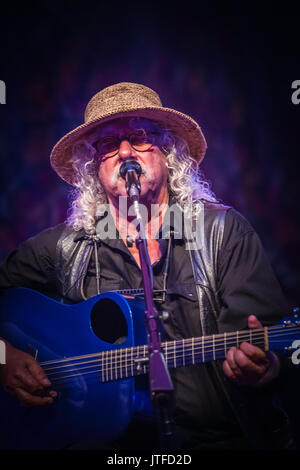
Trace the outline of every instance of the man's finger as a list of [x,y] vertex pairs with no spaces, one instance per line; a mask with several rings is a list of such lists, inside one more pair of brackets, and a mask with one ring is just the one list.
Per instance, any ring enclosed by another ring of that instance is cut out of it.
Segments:
[[261,328],[263,327],[261,323],[257,318],[255,315],[250,315],[248,318],[248,327],[251,329]]
[[237,347],[233,347],[229,349],[226,355],[226,359],[230,368],[231,368],[234,373],[238,373],[239,371],[239,367],[235,359],[235,355],[237,351]]
[[54,398],[52,396],[48,396],[42,397],[33,395],[21,388],[16,388],[15,390],[15,394],[17,397],[22,403],[23,404],[27,406],[40,406],[53,403]]
[[35,361],[31,361],[27,363],[27,368],[36,381],[43,387],[49,387],[51,384],[44,371],[39,364]]
[[237,380],[237,376],[234,373],[229,364],[227,360],[226,359],[223,363],[222,368],[223,366],[223,370],[226,376],[232,380],[235,381]]
[[240,349],[250,360],[259,365],[265,365],[269,364],[269,360],[266,354],[262,349],[258,348],[258,347],[246,342],[242,342],[240,346]]
[[29,373],[25,367],[18,367],[11,376],[7,378],[7,379],[4,383],[4,387],[7,388],[11,389],[15,387],[19,387],[28,389],[28,391],[33,392],[42,388],[38,381]]
[[237,365],[237,366],[242,372],[243,373],[254,373],[258,375],[264,373],[267,368],[268,361],[262,364],[263,363],[258,363],[258,364],[251,360],[243,351],[239,350],[237,350],[235,354],[235,361]]

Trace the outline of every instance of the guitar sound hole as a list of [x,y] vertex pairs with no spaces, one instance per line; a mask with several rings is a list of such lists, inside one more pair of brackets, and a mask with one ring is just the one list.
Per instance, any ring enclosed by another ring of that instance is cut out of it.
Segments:
[[96,336],[102,340],[114,344],[120,344],[124,342],[128,335],[128,329],[126,320],[121,309],[117,304],[117,303],[110,299],[103,299],[95,304],[91,312],[91,326]]

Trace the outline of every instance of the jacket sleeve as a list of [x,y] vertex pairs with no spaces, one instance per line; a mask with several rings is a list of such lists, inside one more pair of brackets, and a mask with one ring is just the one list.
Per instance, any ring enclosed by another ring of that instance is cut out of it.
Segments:
[[236,210],[230,209],[227,213],[225,223],[224,236],[218,266],[218,292],[221,305],[221,311],[219,317],[219,331],[227,331],[247,328],[247,319],[250,314],[256,315],[263,325],[269,325],[278,321],[284,316],[288,315],[287,303],[283,295],[281,287],[268,260],[258,236],[249,223]]
[[57,288],[57,284],[55,268],[56,245],[59,237],[64,227],[64,223],[57,226],[46,230],[20,244],[18,248],[11,252],[0,268],[0,292],[13,287],[27,287],[39,291],[48,295],[52,294],[55,295]]

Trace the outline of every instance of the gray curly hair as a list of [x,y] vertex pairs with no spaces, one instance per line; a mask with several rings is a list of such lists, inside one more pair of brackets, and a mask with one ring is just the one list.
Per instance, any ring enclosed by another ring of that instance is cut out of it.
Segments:
[[[77,231],[83,228],[87,234],[91,235],[95,233],[95,229],[97,213],[101,205],[107,204],[107,198],[100,180],[98,176],[99,162],[99,157],[96,149],[92,144],[90,139],[84,139],[74,145],[73,150],[73,159],[72,163],[76,176],[76,178],[73,184],[75,188],[71,192],[71,203],[67,220],[67,224],[71,226]],[[197,162],[190,156],[187,144],[183,139],[156,121],[151,121],[159,131],[161,135],[161,150],[166,154],[166,163],[169,171],[168,186],[169,193],[172,197],[175,203],[183,210],[188,205],[196,208],[204,199],[213,202],[218,202],[212,190],[209,183],[205,180]],[[134,118],[130,118],[129,124],[140,124],[143,130],[142,124],[146,119]]]

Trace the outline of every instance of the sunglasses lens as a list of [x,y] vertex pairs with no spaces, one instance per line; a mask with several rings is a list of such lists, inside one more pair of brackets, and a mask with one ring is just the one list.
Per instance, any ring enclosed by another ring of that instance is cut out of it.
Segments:
[[101,156],[106,156],[108,157],[113,155],[118,152],[119,146],[119,140],[113,137],[107,137],[97,142],[96,147],[98,151]]
[[139,133],[133,134],[130,137],[130,143],[133,148],[139,151],[146,151],[146,150],[150,149],[154,142],[154,136],[151,134],[144,131]]
[[128,140],[132,148],[138,151],[146,151],[150,149],[155,142],[155,137],[154,133],[148,133],[142,130],[128,136],[121,137],[121,139],[113,136],[108,136],[103,138],[96,142],[95,146],[98,152],[101,157],[110,157],[115,155],[118,153],[121,141],[124,140]]

